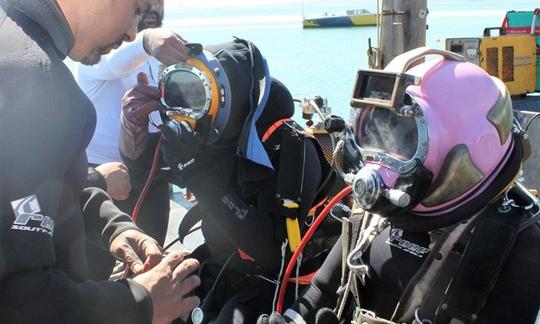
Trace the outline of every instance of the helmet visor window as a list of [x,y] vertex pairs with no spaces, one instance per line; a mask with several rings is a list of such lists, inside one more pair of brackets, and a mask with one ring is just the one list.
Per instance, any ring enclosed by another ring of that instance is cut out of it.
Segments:
[[164,85],[164,100],[167,105],[172,108],[178,108],[195,113],[197,113],[205,109],[207,103],[206,100],[206,91],[202,80],[198,76],[191,72],[186,70],[178,70],[171,73],[170,74]]
[[399,160],[406,161],[412,159],[417,151],[418,139],[418,131],[414,117],[405,117],[398,115],[387,109],[379,108],[367,108],[360,116],[358,120],[357,135],[357,142],[361,148],[368,151],[379,152],[391,155]]

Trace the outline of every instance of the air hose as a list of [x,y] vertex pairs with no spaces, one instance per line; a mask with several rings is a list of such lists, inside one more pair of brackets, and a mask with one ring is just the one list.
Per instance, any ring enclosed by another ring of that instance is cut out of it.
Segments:
[[161,134],[157,143],[154,155],[150,172],[143,188],[135,205],[131,216],[134,222],[136,222],[141,206],[145,199],[157,170],[157,166],[159,161],[160,155],[160,151],[159,147],[164,134]]
[[[158,168],[157,167],[159,162],[160,156],[160,149],[159,147],[164,134],[161,134],[157,143],[153,158],[152,165],[148,177],[142,190],[137,200],[132,212],[131,217],[135,224],[142,205],[145,199]],[[126,278],[130,271],[129,265],[126,262],[124,272],[121,278]]]
[[288,281],[299,257],[302,251],[309,241],[316,230],[330,212],[334,206],[346,196],[351,193],[351,188],[352,187],[348,186],[343,189],[335,196],[331,200],[325,207],[318,216],[304,236],[301,241],[291,258],[288,264],[284,275],[281,282],[278,298],[276,305],[276,311],[281,314],[282,313],[286,289],[287,287]]

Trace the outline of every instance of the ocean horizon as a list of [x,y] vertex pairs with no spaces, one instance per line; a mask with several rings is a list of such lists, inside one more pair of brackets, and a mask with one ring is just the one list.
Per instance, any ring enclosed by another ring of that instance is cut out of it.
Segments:
[[[343,13],[348,9],[365,9],[377,12],[377,0],[360,1],[340,0],[335,1],[263,0],[259,1],[243,0],[222,1],[218,0],[202,0],[195,2],[185,0],[175,1],[166,1],[164,27],[174,30],[187,40],[204,44],[216,44],[231,40],[233,36],[249,40],[256,44],[268,61],[271,75],[281,80],[289,89],[295,98],[318,95],[328,99],[329,104],[335,113],[344,117],[349,115],[349,103],[356,70],[368,68],[367,55],[369,38],[375,47],[377,43],[377,27],[351,27],[320,29],[302,29],[302,15],[333,14]],[[481,0],[428,0],[428,29],[426,35],[426,46],[441,49],[445,48],[445,39],[451,37],[481,37],[484,27],[500,27],[506,12],[512,10],[533,10],[539,2],[519,0],[514,1],[500,0],[489,1]]]

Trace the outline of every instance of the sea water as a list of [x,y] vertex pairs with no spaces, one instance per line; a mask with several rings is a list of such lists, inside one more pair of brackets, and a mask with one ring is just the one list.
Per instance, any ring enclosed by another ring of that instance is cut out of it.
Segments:
[[[167,0],[164,26],[173,29],[188,41],[209,44],[221,43],[230,40],[235,36],[249,40],[256,44],[268,61],[271,75],[285,83],[295,98],[319,95],[327,99],[334,113],[348,117],[349,103],[356,70],[368,67],[367,59],[368,39],[371,38],[373,47],[377,45],[377,27],[350,27],[323,29],[302,29],[302,15],[341,14],[346,10],[363,8],[375,12],[377,8],[377,0],[330,0],[326,1],[316,0],[238,0]],[[500,26],[506,12],[510,10],[533,10],[535,6],[540,6],[538,1],[527,0],[428,0],[428,8],[426,46],[444,50],[446,37],[481,37],[485,27],[495,27]]]

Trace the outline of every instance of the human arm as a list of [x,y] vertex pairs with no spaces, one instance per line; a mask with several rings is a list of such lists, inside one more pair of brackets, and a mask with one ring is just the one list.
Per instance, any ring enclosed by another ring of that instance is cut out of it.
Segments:
[[117,49],[108,54],[103,56],[98,64],[91,66],[87,66],[80,64],[77,65],[77,74],[79,79],[110,80],[125,77],[137,69],[151,57],[155,58],[162,63],[166,65],[174,64],[186,59],[189,50],[185,45],[186,41],[179,35],[169,30],[161,28],[151,28],[139,32],[133,42],[125,42]]
[[[2,182],[9,185],[0,187],[1,212],[0,221],[0,293],[2,321],[16,323],[35,323],[39,322],[122,323],[126,321],[137,323],[149,323],[152,315],[152,303],[148,294],[142,286],[128,280],[114,283],[85,281],[86,261],[84,250],[84,240],[85,234],[77,190],[78,185],[84,185],[87,164],[82,151],[75,159],[66,160],[71,154],[61,137],[52,135],[40,137],[28,136],[21,137],[17,144],[26,146],[24,152],[10,145],[5,146],[9,153],[1,158],[3,169],[1,173]],[[48,135],[47,130],[33,124],[40,135]],[[52,138],[56,139],[50,143],[42,143]],[[30,167],[34,162],[39,162],[39,166]],[[67,166],[64,170],[58,172],[60,166]],[[32,159],[35,153],[40,159]],[[32,141],[37,142],[33,147]]]
[[[152,324],[169,323],[177,317],[186,315],[199,304],[199,298],[187,296],[194,288],[200,284],[200,279],[192,274],[198,266],[198,261],[191,259],[185,259],[187,252],[174,252],[162,259],[160,250],[156,241],[140,231],[131,220],[129,216],[119,211],[103,191],[95,188],[88,188],[83,191],[82,199],[83,213],[90,215],[100,214],[98,218],[94,217],[89,220],[85,219],[89,232],[94,228],[103,228],[101,235],[103,245],[108,246],[112,254],[121,260],[129,261],[130,268],[137,276],[130,280],[123,280],[134,286],[141,285],[151,301]],[[124,322],[132,323],[127,316]]]
[[94,167],[88,166],[87,180],[86,185],[88,187],[92,187],[99,188],[105,191],[107,190],[107,184],[106,180],[102,174],[100,172],[96,171]]
[[101,246],[104,250],[109,251],[118,259],[128,263],[133,273],[138,274],[151,268],[158,264],[162,256],[161,249],[156,241],[144,233],[132,222],[131,217],[120,211],[103,191],[95,188],[87,188],[83,190],[81,197],[81,205],[85,222],[85,232],[94,243]]
[[[159,302],[162,298],[153,299],[150,285],[144,286],[132,280],[123,280],[115,282],[98,282],[86,280],[87,266],[84,247],[86,230],[80,204],[81,189],[86,184],[87,164],[84,149],[92,134],[94,122],[91,104],[71,80],[61,75],[52,75],[39,69],[19,69],[16,73],[10,70],[12,65],[3,64],[3,71],[11,72],[13,82],[0,85],[0,108],[3,112],[3,117],[0,121],[0,146],[4,149],[0,159],[0,274],[0,312],[4,323],[150,323],[154,312],[153,302]],[[31,96],[12,96],[23,82],[34,90]],[[181,301],[181,296],[171,295],[162,299]],[[171,310],[170,315],[175,315],[176,310]],[[171,283],[164,281],[163,286]]]
[[100,214],[98,218],[93,217],[89,220],[85,218],[86,230],[90,232],[92,228],[103,228],[101,235],[103,245],[108,246],[112,254],[120,260],[127,261],[131,269],[137,276],[132,280],[134,285],[141,284],[149,295],[152,302],[153,323],[169,323],[177,317],[184,315],[199,304],[198,298],[186,296],[192,289],[199,285],[200,281],[198,277],[190,274],[198,267],[198,262],[192,259],[184,260],[187,252],[176,252],[162,259],[160,248],[155,240],[141,232],[131,220],[129,216],[119,211],[112,203],[109,197],[101,190],[94,188],[83,189],[81,200],[85,216]]
[[[183,299],[184,292],[198,283],[198,279],[188,275],[197,264],[182,265],[176,276],[160,281],[166,271],[172,271],[180,263],[163,261],[159,269],[145,276],[146,280],[123,280],[116,282],[104,282],[82,281],[79,275],[65,272],[57,268],[61,266],[54,263],[54,251],[49,262],[43,255],[32,249],[42,249],[46,251],[48,246],[39,241],[39,236],[28,241],[16,241],[14,254],[9,254],[13,259],[8,259],[5,248],[10,247],[4,241],[2,245],[2,262],[8,262],[19,270],[4,274],[0,282],[0,310],[6,322],[28,323],[43,322],[118,323],[149,323],[153,316],[164,317],[171,320],[190,310],[198,301],[194,299]],[[83,191],[83,210],[87,216],[94,214],[90,223],[85,216],[85,234],[90,235],[97,229],[102,228],[101,236],[106,247],[109,241],[115,242],[125,234],[131,232],[138,232],[136,227],[127,215],[119,212],[104,192],[96,188],[88,188]],[[57,237],[66,234],[66,229],[61,224],[56,227]],[[85,262],[84,258],[72,261],[75,267],[84,267]],[[178,303],[176,308],[164,308],[163,304]],[[75,240],[69,247],[77,254],[77,244]],[[85,235],[75,230],[74,236],[81,238]],[[175,281],[187,279],[186,283]],[[68,222],[72,222],[76,219],[70,218]],[[60,254],[57,258],[64,259]]]

